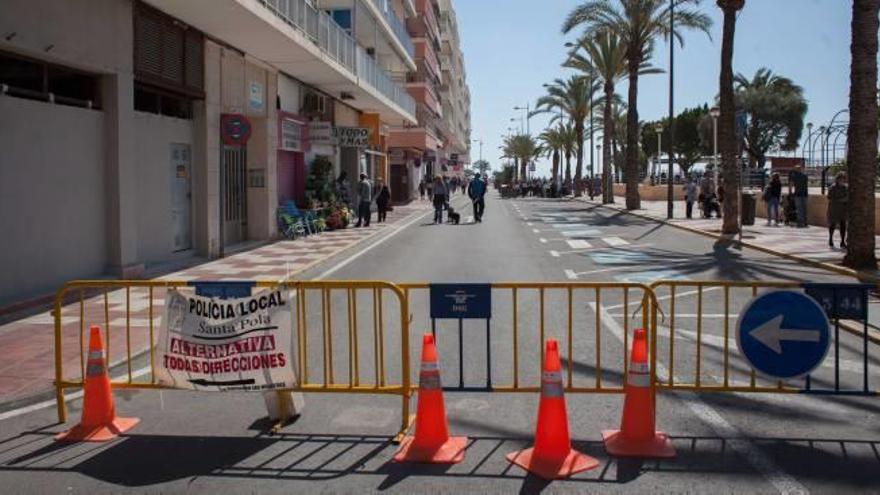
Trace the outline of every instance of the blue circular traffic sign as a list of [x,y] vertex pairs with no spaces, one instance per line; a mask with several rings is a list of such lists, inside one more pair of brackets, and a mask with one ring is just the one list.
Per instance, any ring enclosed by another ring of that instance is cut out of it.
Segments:
[[830,342],[829,322],[823,308],[811,297],[799,292],[788,290],[778,290],[759,295],[748,303],[738,318],[736,336],[739,349],[750,365],[763,375],[777,379],[793,379],[808,374],[821,364],[827,354]]

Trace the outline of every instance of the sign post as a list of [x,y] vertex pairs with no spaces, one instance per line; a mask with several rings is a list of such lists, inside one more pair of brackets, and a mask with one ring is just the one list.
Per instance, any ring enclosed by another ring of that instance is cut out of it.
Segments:
[[[452,390],[485,391],[491,391],[492,387],[491,368],[491,348],[490,333],[491,311],[491,284],[430,284],[430,314],[432,325],[432,334],[436,335],[436,319],[458,319],[459,347],[459,387]],[[463,323],[464,319],[486,319],[486,362],[487,384],[485,388],[478,387],[464,388],[463,347]]]
[[829,321],[821,305],[813,298],[800,292],[788,290],[778,290],[759,295],[747,304],[738,319],[736,337],[740,351],[751,366],[763,375],[780,380],[797,378],[811,373],[825,359],[830,343]]

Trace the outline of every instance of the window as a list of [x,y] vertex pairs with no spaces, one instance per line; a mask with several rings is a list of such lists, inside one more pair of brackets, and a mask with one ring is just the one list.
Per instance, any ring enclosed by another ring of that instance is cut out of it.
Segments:
[[204,41],[201,33],[177,20],[139,2],[134,13],[134,65],[136,80],[175,92],[188,94],[195,97],[203,98],[204,74]]
[[329,10],[328,12],[334,21],[349,34],[352,34],[352,13],[350,9],[342,9],[338,10]]
[[140,83],[135,83],[134,107],[136,111],[151,113],[184,119],[193,119],[193,99],[189,96],[178,94]]
[[49,101],[59,104],[92,108],[100,108],[100,76],[84,73],[76,70],[39,61],[0,52],[0,84],[3,92],[8,95],[43,101]]

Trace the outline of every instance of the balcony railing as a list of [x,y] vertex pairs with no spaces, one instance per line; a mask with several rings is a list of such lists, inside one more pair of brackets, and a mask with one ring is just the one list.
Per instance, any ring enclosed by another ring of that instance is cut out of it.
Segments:
[[387,73],[376,64],[375,60],[368,56],[363,48],[325,12],[317,10],[305,0],[259,0],[266,8],[288,24],[304,34],[326,54],[362,81],[366,83],[410,114],[415,115],[416,101],[402,88],[393,81]]
[[376,8],[383,16],[390,26],[392,30],[411,58],[414,57],[414,45],[403,22],[397,16],[394,12],[389,0],[369,0],[374,4]]

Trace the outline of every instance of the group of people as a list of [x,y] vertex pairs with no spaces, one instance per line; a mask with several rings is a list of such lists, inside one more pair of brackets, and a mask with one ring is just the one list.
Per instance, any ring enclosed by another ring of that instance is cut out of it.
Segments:
[[485,195],[487,191],[487,183],[480,174],[476,174],[471,180],[461,180],[457,177],[450,179],[436,175],[433,180],[427,183],[423,179],[419,185],[420,194],[424,197],[423,191],[427,191],[434,207],[434,224],[443,224],[443,212],[447,211],[450,219],[455,219],[455,223],[458,223],[457,214],[449,203],[451,198],[460,187],[462,192],[468,195],[473,205],[474,221],[481,223],[485,208]]
[[[357,197],[357,222],[354,227],[370,227],[372,203],[375,201],[377,208],[377,220],[380,224],[387,219],[387,212],[392,210],[390,188],[381,180],[376,180],[375,187],[366,174],[361,173],[356,189]],[[349,197],[348,181],[346,172],[342,171],[336,181],[336,193],[337,201],[344,204],[351,204]]]
[[[762,190],[762,198],[766,205],[767,217],[766,224],[778,226],[782,223],[795,225],[799,228],[806,228],[808,224],[809,181],[801,166],[797,166],[788,175],[787,195],[783,198],[783,184],[779,173],[772,173],[769,183]],[[703,218],[712,218],[713,212],[718,219],[722,216],[722,208],[725,198],[723,181],[719,181],[717,188],[710,177],[704,176],[698,188],[691,177],[683,187],[686,206],[686,218],[691,219],[693,212],[693,206],[696,202],[701,209]],[[845,174],[839,172],[827,193],[827,221],[829,232],[829,246],[834,248],[834,232],[840,230],[840,248],[846,248],[847,209],[848,191],[845,180]]]

